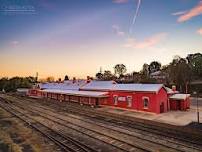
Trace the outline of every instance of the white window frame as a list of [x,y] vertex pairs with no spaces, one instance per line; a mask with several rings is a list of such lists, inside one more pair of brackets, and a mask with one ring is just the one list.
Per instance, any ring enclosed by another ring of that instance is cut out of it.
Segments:
[[127,99],[128,107],[132,107],[132,104],[133,100],[132,96],[128,96],[126,97]]
[[[146,96],[142,97],[143,104],[143,108],[146,109],[150,108],[149,107],[149,103],[150,101],[149,97],[144,97]],[[148,103],[147,102],[147,106],[145,106],[145,99],[147,99]]]
[[114,105],[118,105],[118,95],[113,95],[113,101]]

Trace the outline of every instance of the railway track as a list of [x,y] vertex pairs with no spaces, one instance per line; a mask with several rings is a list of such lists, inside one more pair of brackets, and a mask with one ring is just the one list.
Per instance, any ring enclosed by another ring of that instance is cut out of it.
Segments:
[[[178,148],[175,147],[174,149],[173,147],[171,148],[179,151],[187,151],[182,149],[184,148],[182,148],[183,146],[186,147],[190,148],[194,151],[201,151],[201,149],[194,147],[196,146],[187,146],[186,144],[182,144],[177,142],[173,142],[173,144],[177,144],[177,146]],[[79,114],[84,115],[88,117],[90,117],[88,116],[92,113],[87,112],[89,113],[82,111],[84,110],[80,111],[79,112]],[[92,118],[94,119],[92,120],[99,120],[103,119],[103,115],[101,118],[99,115],[97,116],[94,115]],[[122,122],[121,124],[118,122],[115,123],[114,121],[112,122],[111,122],[111,118],[108,118],[107,116],[107,121],[111,123],[113,123],[117,124],[117,123],[122,126],[124,126]],[[71,113],[75,113],[76,112],[72,110]],[[102,123],[98,124],[101,125],[103,128],[103,124]],[[82,109],[79,109],[77,110],[76,108],[77,112],[78,115],[78,110],[81,110]],[[74,108],[72,107],[70,108],[75,110],[75,107]],[[172,139],[169,141],[167,142],[172,142]],[[167,138],[169,137],[165,136],[163,136]],[[149,141],[152,142],[151,140],[154,140],[152,139]],[[45,107],[43,107],[44,109],[45,111]],[[69,110],[68,108],[68,112],[70,112]],[[179,148],[181,145],[181,149]],[[192,144],[193,145],[193,142],[191,142]],[[165,143],[164,146],[166,146],[165,144],[167,143]],[[147,130],[146,130],[147,132],[149,131]],[[41,106],[40,108],[42,108]],[[40,112],[39,110],[38,112]],[[111,129],[113,129],[112,127]],[[140,129],[139,127],[138,129]],[[179,139],[178,137],[177,139]],[[147,140],[146,138],[145,140]],[[159,144],[161,144],[160,142]],[[168,145],[167,147],[169,147]],[[106,126],[105,127],[106,129]],[[144,130],[145,132],[145,129]],[[152,132],[153,134],[153,131]],[[187,143],[187,140],[186,141]]]
[[[143,147],[142,147],[136,143],[129,143],[123,140],[121,140],[109,134],[103,133],[101,129],[100,131],[88,128],[75,123],[64,121],[62,119],[58,118],[52,116],[42,115],[43,112],[34,110],[35,111],[30,110],[26,110],[26,107],[21,107],[22,109],[20,110],[24,111],[37,114],[38,115],[43,118],[44,118],[44,122],[45,121],[49,124],[53,124],[55,125],[62,126],[69,129],[74,130],[83,134],[84,135],[88,136],[95,139],[96,140],[100,140],[100,141],[110,145],[111,146],[112,146],[119,150],[117,151],[133,152],[131,151],[144,152],[152,152],[152,151],[149,147],[145,147],[142,145]],[[16,104],[15,106],[17,107]],[[46,121],[48,120],[49,122]]]
[[21,120],[30,126],[30,127],[39,132],[45,137],[47,138],[56,144],[62,151],[69,152],[95,152],[97,151],[80,142],[75,140],[72,138],[65,135],[62,130],[58,132],[57,132],[51,128],[44,125],[42,123],[31,118],[26,114],[21,112],[18,110],[17,110],[7,103],[8,104],[4,104],[0,103],[0,106],[5,110]]
[[[38,105],[34,105],[33,107],[29,107],[38,112],[48,115],[48,112],[50,112],[54,114],[49,114],[53,117],[57,117],[57,119],[60,119],[65,120],[61,118],[60,115],[72,118],[72,119],[76,119],[83,122],[89,123],[105,128],[113,130],[120,133],[121,134],[126,134],[129,136],[134,137],[139,139],[143,139],[146,141],[164,146],[168,148],[171,148],[175,150],[182,151],[189,151],[185,148],[187,148],[191,151],[195,150],[202,151],[202,147],[198,147],[191,145],[186,145],[188,144],[178,142],[171,139],[165,138],[167,137],[156,136],[152,134],[146,133],[142,131],[142,132],[136,130],[132,130],[128,128],[115,125],[111,123],[98,120],[95,119],[91,120],[87,119],[84,117],[79,117],[72,115],[71,115],[64,113],[60,113],[56,115],[55,116],[56,111],[49,108]],[[184,150],[185,149],[187,150]]]
[[50,99],[50,101],[46,102],[45,105],[48,105],[54,107],[54,109],[66,111],[73,114],[89,117],[93,118],[91,119],[101,120],[121,126],[126,127],[128,127],[132,129],[141,130],[150,133],[158,135],[166,138],[168,137],[172,139],[173,139],[197,146],[202,146],[202,134],[200,131],[184,127],[175,126],[167,124],[163,124],[147,120],[145,120],[127,117],[128,116],[123,116],[105,112],[105,113],[93,110],[89,108],[85,109],[80,107],[75,107],[75,105],[72,106],[69,102],[68,107],[69,108],[63,107],[58,107],[59,104],[52,104]]

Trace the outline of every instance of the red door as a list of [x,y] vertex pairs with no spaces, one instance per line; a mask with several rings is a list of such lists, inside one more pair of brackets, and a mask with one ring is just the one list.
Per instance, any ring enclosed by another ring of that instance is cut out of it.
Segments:
[[164,111],[164,105],[163,101],[160,105],[160,113],[163,113]]

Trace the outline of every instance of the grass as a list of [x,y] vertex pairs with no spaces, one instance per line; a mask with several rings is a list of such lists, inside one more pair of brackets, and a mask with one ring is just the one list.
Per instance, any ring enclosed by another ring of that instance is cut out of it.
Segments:
[[29,149],[29,151],[38,152],[43,152],[48,150],[46,149],[51,149],[48,151],[54,151],[55,147],[54,145],[52,146],[46,144],[48,143],[44,143],[43,138],[37,133],[30,128],[26,127],[23,122],[16,118],[11,116],[9,113],[0,108],[0,151],[7,152],[7,151],[10,152],[12,148],[12,152],[26,152],[26,149]]

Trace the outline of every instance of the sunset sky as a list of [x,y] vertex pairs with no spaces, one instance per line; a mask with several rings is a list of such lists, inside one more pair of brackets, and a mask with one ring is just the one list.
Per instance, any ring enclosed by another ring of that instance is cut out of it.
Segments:
[[[0,77],[6,76],[10,77],[15,76],[34,76],[37,71],[40,78],[51,76],[64,78],[67,73],[70,77],[85,78],[87,75],[94,76],[99,70],[101,66],[103,70],[113,70],[113,66],[118,63],[124,63],[127,67],[127,72],[139,71],[144,63],[149,63],[155,59],[163,64],[167,64],[172,60],[173,56],[178,55],[185,57],[188,53],[202,52],[202,0],[0,0]],[[140,6],[137,15],[136,13],[138,5]],[[134,17],[138,18],[133,22]]]

